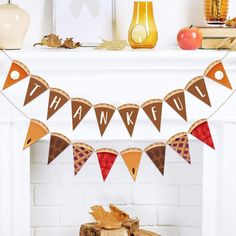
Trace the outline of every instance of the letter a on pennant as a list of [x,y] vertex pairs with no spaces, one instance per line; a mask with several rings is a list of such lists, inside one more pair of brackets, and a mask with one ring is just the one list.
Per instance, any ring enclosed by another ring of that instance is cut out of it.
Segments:
[[135,104],[126,104],[119,107],[118,110],[123,121],[129,133],[130,137],[132,137],[133,132],[136,122],[139,110],[139,106]]
[[26,66],[22,63],[18,61],[14,60],[13,61],[12,63],[3,87],[3,90],[10,87],[15,84],[24,79],[30,75],[30,72]]
[[40,121],[33,119],[31,119],[28,130],[24,145],[24,150],[29,147],[40,139],[42,138],[49,133],[49,130],[45,124]]
[[31,75],[26,95],[25,97],[24,106],[26,105],[43,93],[49,89],[49,86],[46,81],[41,78],[41,77],[33,75]]
[[232,90],[232,87],[230,82],[223,65],[221,61],[219,60],[217,60],[209,65],[204,74],[204,76],[209,78],[218,83],[219,83],[224,86]]
[[50,89],[49,101],[48,106],[48,110],[47,119],[48,119],[56,113],[70,98],[68,94],[67,94],[63,91],[62,90],[53,88],[54,89]]
[[180,90],[176,90],[169,93],[164,99],[170,107],[174,109],[185,121],[187,121],[186,106],[185,101],[185,97],[184,90],[182,89],[178,89]]
[[99,128],[101,136],[103,136],[104,133],[116,109],[115,107],[109,104],[98,104],[94,106],[95,111],[96,115],[97,121]]
[[185,89],[194,96],[209,106],[211,106],[211,104],[208,93],[204,78],[203,76],[199,76],[190,81],[187,85]]

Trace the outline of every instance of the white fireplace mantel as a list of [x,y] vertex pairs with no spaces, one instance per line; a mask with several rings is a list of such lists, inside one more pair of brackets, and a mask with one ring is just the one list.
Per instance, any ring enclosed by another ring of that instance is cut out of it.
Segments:
[[[27,49],[20,51],[6,51],[10,56],[25,63],[33,74],[39,75],[46,79],[52,87],[62,88],[69,92],[71,96],[82,96],[96,103],[107,101],[116,105],[126,102],[140,103],[152,97],[162,97],[172,89],[183,88],[189,80],[196,76],[201,75],[208,64],[224,55],[226,51],[183,51],[176,49],[147,51],[145,50],[113,52],[109,51],[99,51],[91,49],[65,50],[53,49]],[[235,106],[232,101],[225,110],[211,120],[211,126],[216,145],[222,148],[216,152],[204,147],[203,206],[203,236],[227,235],[232,236],[236,235],[234,223],[236,219],[236,177],[234,169],[236,162],[233,157],[233,147],[236,142],[236,111]],[[29,163],[30,154],[29,150],[22,152],[22,146],[28,122],[12,108],[1,96],[0,139],[0,236],[29,236],[30,224]],[[61,111],[49,124],[54,129],[66,131],[70,119]],[[24,98],[24,93],[20,92],[28,84],[24,82],[5,92],[20,106]],[[170,124],[178,124],[181,130],[187,127],[174,113],[166,111],[164,119],[168,128]],[[45,103],[46,96],[28,108],[22,108],[28,114],[43,120],[42,115],[40,118],[41,109],[32,109]],[[225,60],[229,74],[236,75],[236,55],[233,51]],[[2,73],[1,80],[3,84],[10,62],[4,55],[0,53],[0,69]],[[155,139],[154,132],[146,132],[143,128],[147,123],[143,114],[140,114],[140,122],[139,127],[143,133],[142,138]],[[191,109],[190,122],[202,118],[211,112],[207,111],[202,113],[197,109]],[[110,132],[104,139],[121,139],[124,133],[118,134],[119,128],[114,134]],[[81,139],[94,138],[94,133],[87,133],[82,126],[81,131]],[[89,114],[87,124],[90,130],[94,130],[96,125],[92,120],[92,114]],[[212,95],[218,88],[213,82],[209,82],[209,91]],[[159,139],[168,137],[168,132],[157,137]],[[113,124],[114,130],[118,123],[116,116]],[[140,138],[138,131],[133,140]],[[220,101],[221,97],[217,96],[216,100]],[[236,101],[235,95],[231,100]],[[235,88],[236,83],[232,82]],[[96,140],[100,136],[95,136]],[[225,92],[224,96],[229,93]]]

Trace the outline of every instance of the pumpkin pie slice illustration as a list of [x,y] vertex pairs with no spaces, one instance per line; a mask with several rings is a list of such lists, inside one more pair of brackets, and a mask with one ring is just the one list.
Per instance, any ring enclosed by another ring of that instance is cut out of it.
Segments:
[[189,149],[189,144],[188,137],[186,132],[181,132],[171,137],[167,142],[170,147],[174,150],[185,160],[190,164],[191,164],[190,154]]
[[138,148],[128,148],[130,149],[123,150],[121,153],[121,155],[132,177],[135,182],[137,176],[140,163],[142,156],[142,150]]
[[10,87],[15,84],[24,79],[30,75],[30,71],[28,69],[24,64],[19,61],[15,60],[14,59],[12,63],[3,87],[3,91],[4,90]]
[[84,99],[80,98],[74,98],[72,99],[71,100],[72,118],[73,130],[75,130],[75,129],[80,123],[89,111],[91,109],[92,105],[90,102]]
[[196,122],[190,127],[189,132],[191,134],[202,142],[206,144],[213,149],[215,149],[214,143],[212,137],[208,123],[206,119],[202,119]]
[[48,159],[48,164],[50,164],[54,159],[55,161],[56,157],[60,155],[70,144],[71,143],[69,139],[65,136],[59,133],[58,133],[52,132],[54,133],[51,133],[50,143]]
[[73,146],[74,165],[74,174],[77,175],[77,174],[81,169],[87,161],[91,156],[93,154],[94,150],[92,147],[87,144],[83,143],[74,143]]
[[163,176],[164,174],[165,160],[166,144],[164,143],[159,142],[159,143],[152,144],[146,148],[145,147],[145,151],[150,158],[154,164],[158,169]]
[[24,150],[29,147],[40,139],[47,135],[49,132],[49,130],[47,126],[43,123],[42,122],[35,119],[31,119],[28,130],[24,145]]
[[99,149],[96,151],[100,167],[102,176],[103,177],[103,181],[105,181],[107,177],[108,176],[111,169],[112,168],[115,161],[118,155],[118,152],[112,149],[102,148],[104,149]]
[[204,76],[209,78],[214,81],[232,90],[232,87],[226,72],[222,62],[223,61],[217,60],[215,61],[209,65],[204,74]]

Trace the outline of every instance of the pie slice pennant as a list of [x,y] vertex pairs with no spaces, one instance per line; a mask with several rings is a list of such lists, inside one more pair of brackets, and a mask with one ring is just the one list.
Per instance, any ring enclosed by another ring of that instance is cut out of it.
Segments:
[[102,175],[103,179],[103,181],[105,181],[116,159],[118,155],[118,152],[112,149],[108,149],[104,148],[105,149],[99,149],[96,151]]
[[47,119],[48,119],[56,113],[70,98],[68,94],[62,90],[54,88],[50,89],[49,101],[48,106],[48,110]]
[[158,130],[160,132],[161,125],[162,107],[162,103],[163,103],[161,99],[151,99],[153,100],[146,101],[146,102],[142,104],[142,108],[152,122]]
[[40,139],[47,135],[49,132],[49,130],[45,124],[40,121],[33,119],[31,119],[28,130],[24,145],[24,150],[29,147]]
[[203,76],[199,76],[195,78],[188,83],[185,89],[194,96],[206,104],[211,107],[211,104],[208,93],[204,78]]
[[102,103],[94,106],[96,116],[101,136],[103,136],[104,133],[116,109],[115,107],[109,104],[106,104]]
[[94,149],[90,146],[86,144],[82,143],[75,143],[73,144],[73,148],[74,166],[74,174],[77,175],[77,174],[81,169],[87,161],[91,156],[94,151]]
[[150,158],[154,164],[158,169],[162,175],[164,175],[165,159],[166,144],[164,143],[156,143],[151,145],[146,148],[145,147],[145,151]]
[[186,122],[187,120],[186,110],[185,97],[184,90],[182,89],[177,90],[173,91],[166,95],[166,97],[164,99],[170,107],[174,109]]
[[48,159],[48,164],[49,164],[54,160],[55,160],[57,156],[61,154],[70,144],[71,143],[69,139],[65,136],[61,134],[57,133],[51,133],[50,143]]
[[222,85],[232,90],[232,87],[226,72],[224,68],[223,63],[219,60],[217,60],[209,65],[204,74],[204,76],[209,78]]
[[40,77],[35,75],[31,75],[30,78],[26,95],[25,97],[24,106],[26,105],[43,93],[49,89],[49,86],[47,82]]
[[71,99],[72,116],[72,120],[73,130],[75,130],[75,129],[86,115],[91,108],[92,106],[92,104],[88,101],[84,99],[80,98],[75,98]]
[[126,104],[119,107],[118,110],[123,121],[129,133],[130,137],[132,137],[133,132],[136,122],[139,110],[139,106],[135,104]]
[[121,153],[121,155],[132,177],[135,182],[137,175],[141,159],[142,155],[142,150],[137,148],[128,148],[130,149],[123,150]]
[[24,79],[30,75],[30,72],[26,66],[22,63],[14,59],[12,63],[3,87],[3,90],[9,87],[10,87],[15,84]]
[[205,119],[203,119],[196,122],[190,127],[189,132],[191,134],[198,139],[209,146],[213,149],[215,149],[214,143],[212,137],[207,120]]
[[188,137],[186,132],[181,132],[183,133],[179,133],[171,137],[167,142],[170,147],[174,150],[185,160],[190,164],[191,164],[190,154],[189,149],[189,144]]

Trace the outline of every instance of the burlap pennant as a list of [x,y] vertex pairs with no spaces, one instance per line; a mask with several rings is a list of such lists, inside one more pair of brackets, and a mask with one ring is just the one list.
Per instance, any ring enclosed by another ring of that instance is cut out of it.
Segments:
[[204,78],[203,76],[199,76],[195,78],[188,83],[185,89],[194,96],[206,104],[211,107],[211,104],[208,93]]
[[222,61],[218,60],[209,65],[204,74],[204,76],[209,78],[218,83],[232,90],[232,87],[226,72],[223,65]]
[[68,94],[62,90],[54,88],[51,88],[50,91],[48,107],[48,111],[47,118],[48,119],[54,115],[59,109],[67,103],[70,98]]
[[80,98],[74,98],[72,99],[71,99],[72,117],[73,130],[75,130],[75,129],[80,123],[89,111],[91,109],[92,105],[90,102],[84,99]]
[[71,143],[69,139],[65,136],[59,133],[51,133],[50,144],[49,148],[48,163],[49,165],[54,159],[55,161],[56,157],[60,155],[70,144]]
[[136,122],[139,110],[139,106],[135,104],[126,104],[119,107],[118,110],[123,121],[129,133],[130,137],[132,137],[132,136]]
[[10,87],[15,84],[24,79],[30,75],[30,72],[26,66],[22,63],[18,61],[14,60],[13,61],[12,63],[3,87],[3,90]]
[[151,99],[153,100],[146,101],[146,102],[142,104],[142,108],[154,125],[158,130],[159,131],[160,131],[161,125],[162,107],[162,103],[163,103],[161,99]]
[[206,119],[203,119],[196,122],[190,127],[189,132],[191,134],[195,137],[201,141],[206,144],[213,149],[215,149],[214,143],[212,137],[208,123]]
[[107,149],[106,148],[102,149],[99,149],[96,151],[100,167],[103,179],[103,181],[105,181],[118,155],[118,154],[115,150],[111,149]]
[[142,156],[142,150],[137,148],[128,148],[130,149],[123,150],[121,153],[121,155],[132,177],[135,182],[137,176],[140,163]]
[[73,148],[74,166],[74,174],[77,175],[77,174],[81,169],[87,161],[91,156],[94,151],[94,149],[90,146],[86,144],[82,143],[75,143],[73,144]]
[[40,77],[35,75],[31,75],[30,78],[27,91],[26,94],[24,103],[24,107],[26,105],[43,93],[49,89],[49,86],[47,82]]
[[164,143],[156,143],[151,145],[146,148],[145,147],[145,151],[150,158],[154,164],[158,169],[162,175],[164,175],[165,159],[166,144]]
[[40,121],[33,119],[31,119],[28,130],[25,141],[23,149],[25,150],[25,149],[29,147],[40,139],[47,135],[49,132],[49,130],[45,124]]
[[178,89],[180,90],[175,90],[166,95],[166,97],[164,99],[170,107],[176,111],[185,121],[187,121],[186,106],[185,101],[185,97],[184,90],[182,89]]
[[167,142],[170,147],[174,150],[185,160],[190,164],[191,164],[190,154],[189,149],[189,144],[188,137],[186,132],[181,132],[183,133],[179,133],[171,137]]
[[98,104],[94,106],[96,116],[101,136],[103,136],[104,133],[116,109],[115,107],[109,104],[105,104],[101,103],[103,104]]

